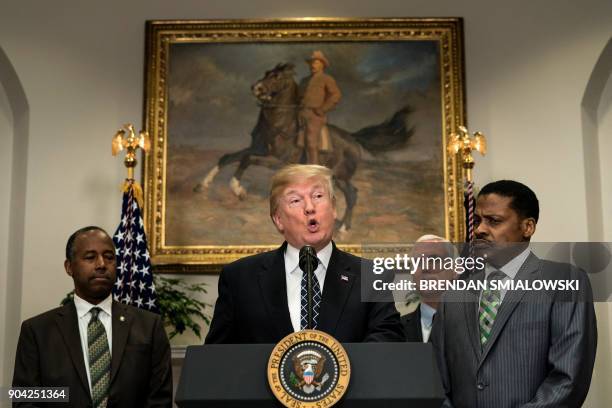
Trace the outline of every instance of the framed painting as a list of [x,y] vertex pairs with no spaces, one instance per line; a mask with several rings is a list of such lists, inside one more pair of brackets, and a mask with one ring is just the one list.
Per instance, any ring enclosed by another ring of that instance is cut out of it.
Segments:
[[281,165],[307,161],[300,139],[301,84],[310,75],[309,56],[323,56],[325,73],[334,79],[340,95],[334,109],[327,113],[325,132],[327,146],[318,161],[333,169],[337,190],[338,229],[333,239],[345,250],[363,253],[366,247],[392,251],[398,243],[412,242],[424,233],[433,233],[457,241],[463,236],[462,171],[455,158],[446,154],[446,138],[465,122],[463,47],[462,19],[456,18],[396,18],[392,19],[328,19],[147,21],[146,42],[145,126],[153,142],[144,167],[145,217],[153,264],[163,272],[213,272],[232,260],[279,246],[282,240],[270,219],[268,195],[270,177]]

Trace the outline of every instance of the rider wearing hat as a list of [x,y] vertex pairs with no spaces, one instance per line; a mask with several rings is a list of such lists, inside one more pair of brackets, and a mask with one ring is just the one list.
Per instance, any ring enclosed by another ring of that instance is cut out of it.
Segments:
[[310,65],[311,75],[303,79],[300,84],[300,110],[299,115],[301,127],[298,139],[298,146],[306,148],[306,158],[308,164],[319,164],[319,151],[330,151],[331,147],[328,135],[321,132],[327,121],[326,114],[335,107],[341,98],[341,93],[333,77],[325,73],[324,69],[330,66],[329,62],[321,51],[314,51],[306,61]]

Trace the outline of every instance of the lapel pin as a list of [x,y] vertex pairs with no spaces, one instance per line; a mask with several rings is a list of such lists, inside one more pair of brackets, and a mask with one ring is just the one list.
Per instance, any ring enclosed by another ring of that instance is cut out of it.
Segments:
[[340,277],[342,281],[346,282],[350,281],[349,280],[348,276],[344,275],[340,275],[342,276]]
[[125,317],[124,316],[120,316],[119,319],[122,323],[123,322],[125,321]]

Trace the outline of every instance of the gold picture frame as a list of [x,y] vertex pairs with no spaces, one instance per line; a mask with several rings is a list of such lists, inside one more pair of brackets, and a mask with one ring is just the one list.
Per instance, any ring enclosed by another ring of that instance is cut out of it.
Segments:
[[[462,170],[455,157],[446,153],[446,139],[461,125],[465,125],[463,27],[462,18],[387,18],[369,19],[301,18],[297,19],[246,20],[148,21],[146,27],[145,102],[145,126],[151,137],[151,151],[146,155],[144,170],[145,206],[144,213],[152,263],[160,272],[197,273],[219,272],[221,266],[238,258],[278,247],[283,238],[275,235],[268,214],[265,179],[271,174],[268,170],[257,170],[251,181],[252,196],[234,197],[218,185],[213,192],[190,195],[195,180],[201,180],[223,153],[249,143],[249,133],[257,121],[257,106],[247,96],[248,79],[253,83],[265,73],[261,67],[276,68],[289,61],[298,71],[308,68],[300,64],[311,50],[321,50],[334,59],[329,69],[343,91],[343,99],[328,121],[344,123],[346,128],[363,128],[368,123],[386,123],[376,110],[387,103],[410,100],[427,108],[413,109],[412,124],[404,124],[422,143],[382,154],[383,159],[369,157],[360,168],[372,169],[369,175],[361,174],[359,210],[353,230],[356,238],[339,242],[342,249],[357,253],[397,251],[397,241],[408,242],[419,233],[436,233],[454,241],[462,241],[465,231],[463,201]],[[381,190],[380,177],[405,164],[406,170],[381,184],[389,183],[388,190]],[[387,206],[391,214],[366,212]],[[384,191],[396,191],[398,196],[386,197]],[[415,202],[413,210],[405,201]],[[388,118],[394,110],[387,107]],[[231,175],[225,174],[224,184]]]

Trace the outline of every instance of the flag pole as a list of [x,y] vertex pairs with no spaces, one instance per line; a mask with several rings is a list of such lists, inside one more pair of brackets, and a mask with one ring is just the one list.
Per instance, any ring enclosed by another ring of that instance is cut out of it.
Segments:
[[112,140],[112,153],[115,157],[121,150],[126,150],[124,164],[127,169],[127,177],[122,186],[123,194],[121,220],[113,237],[116,250],[117,262],[117,275],[113,290],[113,300],[155,312],[160,312],[152,273],[152,268],[141,211],[143,203],[143,194],[141,186],[137,183],[134,177],[134,170],[138,162],[136,156],[138,149],[148,152],[150,148],[149,136],[145,131],[141,131],[137,136],[133,125],[128,123],[118,130]]
[[112,141],[112,155],[115,156],[121,151],[125,149],[126,153],[124,160],[124,164],[127,169],[128,174],[122,188],[123,192],[127,192],[130,188],[134,188],[134,196],[141,208],[143,204],[143,196],[142,187],[136,181],[134,177],[134,169],[138,163],[136,155],[138,149],[142,149],[146,154],[150,149],[150,139],[147,132],[141,130],[137,137],[133,124],[127,123],[120,129],[116,133]]
[[449,154],[457,155],[462,164],[466,180],[464,186],[467,203],[466,219],[467,231],[466,241],[471,242],[474,238],[474,194],[473,171],[475,164],[474,159],[472,155],[472,151],[478,151],[483,157],[486,153],[486,139],[483,133],[479,132],[475,132],[472,138],[465,126],[458,126],[459,132],[450,134],[450,139],[447,145],[447,150]]

